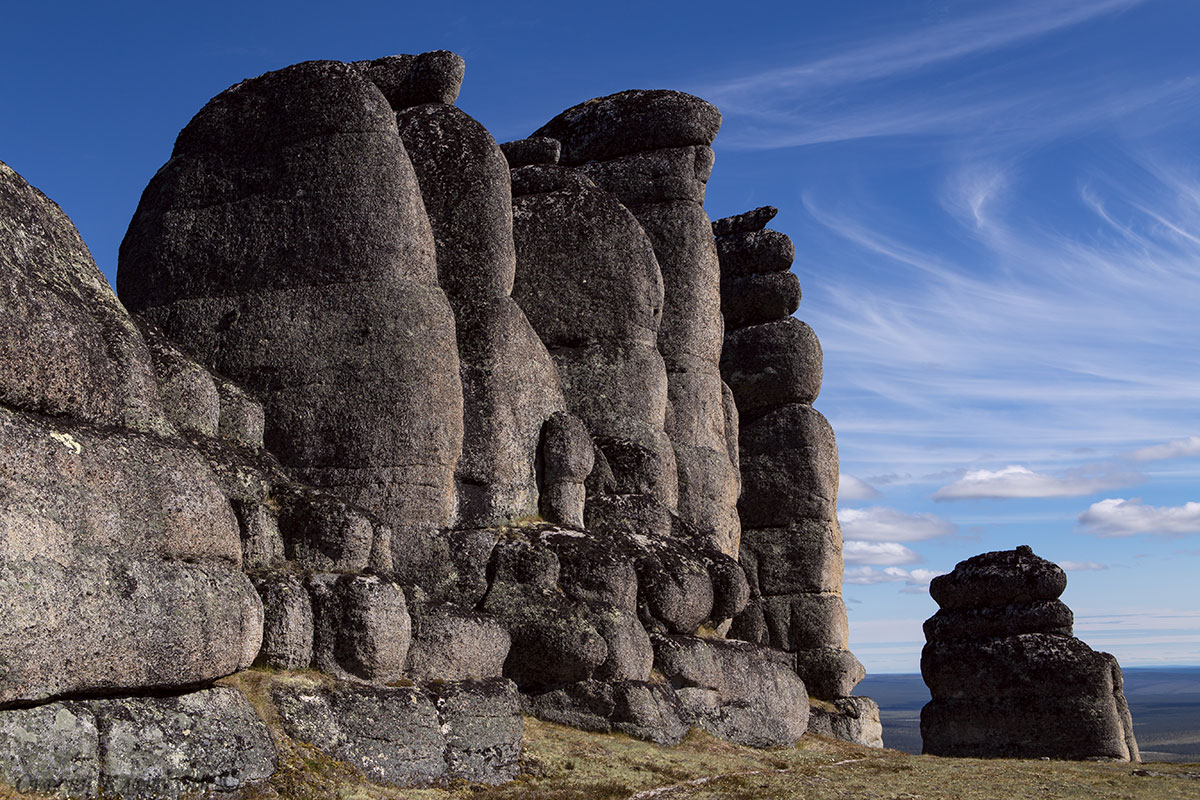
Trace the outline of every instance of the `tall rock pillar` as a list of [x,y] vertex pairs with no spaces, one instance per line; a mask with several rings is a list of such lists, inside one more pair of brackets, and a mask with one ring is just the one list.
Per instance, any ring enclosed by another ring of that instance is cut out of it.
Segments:
[[776,211],[767,207],[713,224],[721,270],[722,307],[726,331],[720,369],[733,394],[740,420],[740,462],[744,489],[738,507],[744,526],[740,555],[755,599],[734,625],[734,635],[795,653],[796,667],[812,695],[829,700],[847,697],[864,674],[862,666],[848,650],[848,623],[842,595],[842,537],[836,514],[838,458],[833,431],[823,416],[812,407],[821,387],[822,351],[812,328],[792,316],[802,297],[798,279],[790,270],[795,248],[786,234],[764,228]]
[[674,448],[678,474],[678,513],[683,520],[695,527],[709,545],[732,556],[737,553],[740,531],[736,507],[739,485],[735,456],[736,424],[726,411],[719,366],[723,329],[719,306],[719,267],[708,218],[703,207],[705,185],[713,165],[712,142],[721,124],[718,109],[698,98],[679,92],[632,90],[588,101],[562,112],[533,135],[555,138],[562,142],[561,164],[575,167],[631,210],[651,241],[663,277],[664,302],[657,342],[667,369],[669,402],[666,429]]
[[180,133],[171,157],[147,186],[121,247],[117,286],[127,307],[154,323],[199,361],[247,387],[265,405],[267,446],[298,479],[331,490],[375,513],[393,526],[395,550],[407,554],[405,543],[450,524],[454,509],[453,473],[462,445],[462,396],[453,314],[437,279],[433,236],[415,173],[397,131],[395,113],[383,93],[352,64],[307,62],[244,81],[213,98]]
[[1119,665],[1111,654],[1095,651],[1073,635],[1073,612],[1059,600],[1068,580],[1061,567],[1034,554],[1030,546],[981,554],[958,563],[951,573],[933,578],[929,592],[941,609],[923,625],[927,640],[920,665],[932,699],[921,711],[923,753],[953,757],[1139,761],[1140,757]]
[[[454,311],[463,393],[463,448],[455,471],[457,528],[491,525],[539,513],[536,459],[543,425],[552,415],[565,409],[559,377],[551,357],[511,295],[516,268],[509,164],[492,136],[481,124],[452,104],[465,68],[460,56],[441,50],[419,56],[395,56],[359,64],[396,108],[399,134],[413,165],[434,236],[438,279]],[[439,74],[447,78],[436,84],[454,88],[437,97],[412,91],[411,83],[423,75],[427,81]]]

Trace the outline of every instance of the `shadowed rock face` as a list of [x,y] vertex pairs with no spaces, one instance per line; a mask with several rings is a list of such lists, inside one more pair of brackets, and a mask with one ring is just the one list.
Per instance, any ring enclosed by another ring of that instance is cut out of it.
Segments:
[[944,756],[1140,760],[1119,666],[1110,654],[1094,651],[1072,635],[1072,613],[1057,598],[1066,587],[1066,575],[1057,565],[1035,555],[1027,545],[1012,550],[987,553],[960,562],[952,572],[931,581],[931,594],[942,608],[925,625],[927,643],[922,654],[922,674],[933,699],[922,709],[923,752]]
[[735,459],[731,458],[718,361],[722,345],[718,262],[709,220],[703,209],[704,187],[713,166],[712,142],[720,126],[720,112],[704,101],[685,93],[658,90],[623,92],[583,103],[563,112],[533,134],[562,141],[561,163],[575,166],[632,211],[649,238],[663,276],[664,302],[657,343],[667,368],[670,412],[667,428],[675,454],[679,484],[678,511],[713,547],[735,555],[741,530],[735,506],[739,489]]
[[517,303],[511,297],[516,264],[513,236],[513,211],[508,164],[499,147],[483,126],[454,106],[428,103],[398,111],[399,134],[411,156],[434,233],[439,280],[454,309],[464,397],[464,433],[462,454],[457,465],[458,524],[463,527],[497,524],[511,518],[537,514],[539,506],[535,462],[541,430],[547,418],[566,409],[555,365]]
[[[833,432],[825,418],[812,407],[821,389],[822,351],[813,329],[791,315],[800,302],[799,280],[789,271],[795,250],[787,235],[763,227],[776,215],[773,207],[764,207],[712,223],[721,270],[721,307],[727,324],[720,366],[738,414],[742,492],[738,507],[743,527],[740,557],[754,596],[745,613],[734,622],[734,635],[795,653],[795,666],[813,695],[833,702],[847,697],[866,672],[847,648],[848,626],[842,595],[842,536],[837,518],[838,455]],[[875,743],[878,715],[868,698],[854,698],[814,717],[816,729],[852,732],[865,743]]]
[[673,447],[664,430],[668,396],[667,374],[656,344],[663,299],[662,278],[651,244],[634,217],[615,198],[569,168],[535,164],[514,171],[519,193],[512,206],[519,262],[514,293],[557,365],[569,409],[584,422],[613,475],[608,494],[646,494],[668,510],[676,507],[679,488]]
[[462,443],[462,394],[452,312],[438,283],[433,238],[415,174],[397,132],[394,113],[383,94],[352,65],[312,61],[243,82],[214,98],[181,132],[171,158],[147,187],[121,248],[117,285],[124,301],[209,366],[249,387],[265,404],[267,446],[299,478],[330,489],[379,514],[399,531],[442,528],[454,513],[453,471]]

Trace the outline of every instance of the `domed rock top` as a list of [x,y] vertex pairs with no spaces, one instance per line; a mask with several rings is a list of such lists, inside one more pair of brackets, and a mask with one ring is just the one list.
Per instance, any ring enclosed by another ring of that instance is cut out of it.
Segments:
[[1066,573],[1057,565],[1036,555],[1029,546],[1019,546],[1015,550],[984,553],[958,563],[952,573],[934,578],[930,586],[931,597],[945,610],[971,607],[1000,607],[1020,602],[1056,600],[1066,588]]
[[721,115],[715,106],[693,95],[671,90],[629,90],[580,103],[562,112],[532,135],[557,139],[562,143],[561,163],[572,165],[594,160],[604,160],[641,151],[712,144],[721,125]]

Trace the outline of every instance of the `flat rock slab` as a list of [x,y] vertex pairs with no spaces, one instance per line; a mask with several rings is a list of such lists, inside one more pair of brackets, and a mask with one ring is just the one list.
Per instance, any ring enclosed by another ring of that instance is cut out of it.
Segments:
[[378,687],[339,682],[331,687],[317,682],[298,681],[276,686],[272,691],[285,731],[293,738],[310,743],[322,751],[361,770],[371,781],[398,786],[418,786],[459,779],[480,783],[498,784],[510,780],[519,773],[523,730],[517,687],[508,680],[495,679],[400,687]]
[[173,697],[130,697],[99,700],[58,702],[32,708],[0,711],[0,779],[21,791],[53,792],[73,796],[120,796],[126,798],[173,798],[201,792],[232,791],[270,777],[276,769],[276,753],[270,733],[243,694],[231,688],[215,688]]

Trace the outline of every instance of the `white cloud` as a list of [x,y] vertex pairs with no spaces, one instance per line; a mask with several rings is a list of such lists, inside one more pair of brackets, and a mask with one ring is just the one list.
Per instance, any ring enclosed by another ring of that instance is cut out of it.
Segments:
[[1083,562],[1067,560],[1055,562],[1063,569],[1069,572],[1108,570],[1107,565],[1091,561]]
[[922,559],[917,553],[897,542],[871,542],[847,540],[843,545],[843,557],[846,564],[864,564],[880,566],[919,563]]
[[863,501],[877,498],[880,494],[873,486],[862,480],[844,473],[840,473],[838,494],[839,500],[854,501]]
[[1186,438],[1173,440],[1163,444],[1145,447],[1135,450],[1130,454],[1130,458],[1139,461],[1159,460],[1200,456],[1200,436],[1193,435]]
[[958,526],[932,513],[909,514],[885,507],[871,507],[862,509],[839,509],[838,516],[845,539],[863,542],[907,542],[925,540],[953,534]]
[[844,576],[844,582],[849,584],[868,585],[883,583],[902,582],[910,586],[919,587],[927,587],[932,578],[944,573],[933,570],[919,569],[908,570],[894,566],[889,566],[879,571],[870,565],[846,569]]
[[1104,537],[1119,537],[1146,534],[1170,536],[1200,533],[1200,502],[1188,502],[1181,506],[1169,507],[1144,506],[1139,499],[1107,498],[1092,505],[1078,517],[1079,524],[1085,532]]
[[963,477],[937,490],[932,497],[937,500],[1037,498],[1077,496],[1128,485],[1136,481],[1138,477],[1125,472],[1114,472],[1092,469],[1079,469],[1067,471],[1061,476],[1035,472],[1021,465],[1011,465],[998,470],[975,470],[966,472]]

